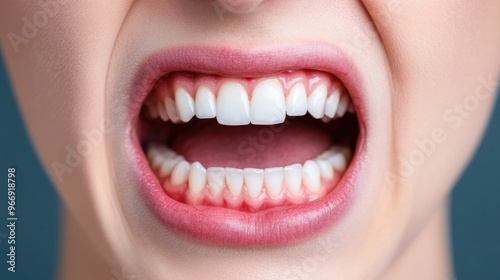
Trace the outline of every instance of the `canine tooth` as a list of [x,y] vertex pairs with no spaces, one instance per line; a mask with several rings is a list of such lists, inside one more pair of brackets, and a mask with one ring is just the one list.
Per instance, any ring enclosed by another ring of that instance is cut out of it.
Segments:
[[153,102],[152,104],[148,104],[146,105],[149,116],[153,119],[157,118],[159,115],[157,107]]
[[339,104],[340,94],[338,90],[336,90],[327,98],[325,106],[325,115],[329,117],[329,118],[333,118],[334,117],[337,110],[338,104]]
[[307,96],[305,86],[301,83],[296,83],[291,89],[289,94],[286,99],[286,108],[288,116],[302,116],[306,114],[308,109],[307,104]]
[[314,193],[317,193],[320,189],[321,185],[320,180],[320,170],[318,165],[315,161],[309,160],[304,163],[303,167],[302,174],[304,184],[308,189]]
[[178,155],[170,159],[166,159],[161,166],[159,172],[160,177],[164,177],[169,176],[172,172],[173,168],[181,161],[185,159],[183,157]]
[[326,160],[316,160],[317,165],[318,164],[320,171],[321,177],[326,178],[324,179],[332,180],[334,176],[333,168],[330,162]]
[[341,97],[340,98],[339,103],[337,109],[336,116],[338,117],[343,117],[347,109],[349,102],[350,97],[346,94],[345,94]]
[[286,186],[288,190],[291,194],[296,196],[300,194],[301,189],[302,185],[302,165],[300,164],[292,164],[294,165],[286,166],[284,169],[284,178]]
[[322,85],[317,86],[311,94],[308,99],[308,111],[313,117],[317,119],[321,119],[323,117],[325,109],[325,105],[327,93],[327,88],[325,84],[320,84]]
[[243,185],[244,178],[243,171],[242,169],[232,168],[225,168],[225,177],[227,185],[227,187],[232,196],[236,197],[240,196]]
[[164,101],[166,110],[169,118],[173,123],[178,123],[180,120],[177,110],[176,105],[174,100],[167,96]]
[[207,178],[207,172],[206,170],[200,162],[195,162],[190,166],[189,173],[189,181],[188,179],[189,190],[192,194],[197,195],[202,191],[206,184]]
[[281,167],[276,167],[274,168],[266,168],[264,171],[264,180],[267,192],[270,197],[277,197],[281,193],[284,176],[284,169]]
[[286,105],[283,90],[280,82],[276,79],[268,79],[258,83],[253,90],[251,101],[251,124],[268,125],[281,123],[285,120],[286,114]]
[[216,103],[215,96],[209,88],[204,86],[200,86],[197,91],[195,101],[195,110],[197,118],[202,119],[208,119],[216,117]]
[[217,101],[217,119],[218,123],[225,125],[246,125],[250,123],[250,106],[246,90],[244,89],[242,85],[236,82],[225,82],[221,87],[218,94]]
[[224,168],[220,167],[211,167],[207,169],[207,179],[210,193],[214,196],[217,196],[221,194],[223,190],[224,186],[225,173]]
[[160,102],[157,103],[157,108],[158,114],[162,120],[166,122],[167,121],[169,120],[168,115],[166,111],[165,104]]
[[334,169],[341,172],[345,171],[347,167],[347,163],[346,156],[342,153],[338,152],[340,153],[337,153],[328,158],[328,160],[331,164]]
[[175,92],[175,96],[176,108],[180,118],[183,122],[187,122],[195,115],[194,110],[194,101],[190,94],[183,88],[177,88]]
[[177,163],[173,169],[171,175],[170,181],[172,186],[177,186],[186,183],[188,180],[190,165],[187,161],[183,160],[181,160],[181,161]]
[[262,190],[264,181],[264,170],[262,169],[250,168],[246,168],[243,170],[244,174],[244,180],[247,191],[250,197],[256,199],[260,194]]

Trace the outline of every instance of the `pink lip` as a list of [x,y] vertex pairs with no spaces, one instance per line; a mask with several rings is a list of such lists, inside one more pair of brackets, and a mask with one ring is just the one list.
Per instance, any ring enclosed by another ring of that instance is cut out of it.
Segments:
[[[334,47],[321,45],[289,45],[279,47],[242,50],[214,47],[191,46],[158,51],[147,58],[138,71],[131,94],[130,111],[133,170],[150,208],[163,223],[167,227],[177,232],[204,242],[226,245],[238,245],[242,246],[287,244],[309,238],[328,228],[335,226],[348,211],[356,195],[360,179],[364,175],[366,138],[366,111],[361,77],[347,55]],[[163,73],[180,70],[215,73],[228,76],[257,76],[284,71],[289,69],[314,69],[329,72],[337,76],[342,81],[349,91],[357,112],[360,124],[360,130],[356,151],[350,166],[339,183],[331,193],[321,199],[302,205],[274,208],[254,213],[248,213],[216,207],[187,205],[176,201],[166,195],[151,170],[143,152],[135,131],[141,106],[145,98],[156,81]]]

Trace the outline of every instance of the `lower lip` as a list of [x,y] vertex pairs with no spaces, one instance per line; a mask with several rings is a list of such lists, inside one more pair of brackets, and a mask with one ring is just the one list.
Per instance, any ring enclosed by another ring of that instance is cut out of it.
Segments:
[[[219,207],[189,205],[178,202],[166,195],[152,171],[142,149],[135,131],[140,107],[155,80],[146,77],[158,77],[167,72],[178,70],[185,70],[203,72],[218,70],[214,65],[232,66],[226,68],[234,74],[239,74],[249,69],[256,63],[248,58],[255,57],[255,53],[234,52],[213,48],[187,48],[164,51],[147,60],[139,74],[132,96],[131,120],[132,166],[148,205],[165,226],[185,236],[191,237],[202,242],[228,246],[277,245],[288,244],[307,239],[319,234],[324,230],[333,228],[346,214],[350,208],[356,195],[356,190],[364,173],[365,135],[364,111],[358,76],[345,56],[337,50],[329,48],[313,51],[305,47],[286,47],[287,52],[260,51],[259,55],[268,57],[266,65],[273,65],[271,60],[290,61],[289,65],[281,65],[279,70],[305,68],[325,70],[339,77],[351,94],[352,100],[356,108],[360,124],[360,129],[354,156],[348,169],[333,191],[320,199],[302,205],[278,207],[254,213],[242,212]],[[239,56],[240,60],[253,65],[233,65],[227,59],[233,60]],[[298,59],[297,50],[309,58],[305,64]],[[257,71],[246,73],[258,75]],[[218,74],[229,74],[219,70]],[[317,54],[311,57],[311,53]],[[266,71],[260,67],[260,71]],[[155,69],[149,71],[144,69]]]

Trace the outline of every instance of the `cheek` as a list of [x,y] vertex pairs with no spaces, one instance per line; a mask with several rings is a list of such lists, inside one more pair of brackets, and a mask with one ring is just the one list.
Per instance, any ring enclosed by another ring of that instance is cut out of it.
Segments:
[[[120,27],[121,21],[128,8],[124,3],[76,3],[65,1],[47,20],[45,24],[35,28],[30,36],[25,32],[35,24],[37,14],[44,10],[41,6],[20,4],[10,6],[9,15],[4,18],[5,12],[0,12],[0,30],[2,34],[14,33],[27,39],[17,49],[13,47],[7,36],[2,36],[3,53],[12,78],[13,85],[27,126],[44,166],[57,187],[62,198],[77,216],[81,217],[86,227],[96,229],[97,214],[88,205],[96,204],[88,194],[93,192],[89,186],[99,186],[106,178],[92,176],[88,174],[106,174],[94,170],[105,170],[103,157],[104,141],[89,144],[87,132],[98,130],[103,126],[106,75],[114,39]],[[92,233],[93,237],[103,234]],[[82,155],[75,157],[75,151]]]
[[385,48],[393,80],[391,96],[392,104],[393,149],[391,160],[391,173],[399,178],[393,183],[402,201],[408,201],[403,205],[412,205],[413,218],[421,219],[434,209],[447,195],[475,148],[483,131],[493,103],[498,82],[500,55],[500,19],[496,13],[500,8],[500,2],[485,4],[474,1],[442,1],[438,3],[429,1],[408,2],[390,1],[364,1],[374,20]]
[[452,170],[461,166],[478,138],[492,104],[498,75],[498,63],[500,59],[500,19],[496,14],[500,5],[499,1],[493,4],[496,8],[473,1],[442,1],[435,3],[430,1],[408,2],[374,0],[365,2],[368,11],[374,19],[384,45],[392,76],[392,117],[395,137],[395,158],[408,155],[415,147],[416,140],[430,137],[434,129],[442,130],[448,136],[445,144],[435,151],[443,155],[430,158],[426,162],[443,157],[447,157]]
[[[21,44],[15,45],[6,37],[2,36],[5,57],[12,74],[13,84],[30,133],[48,170],[56,183],[62,181],[49,165],[55,161],[64,161],[67,154],[66,146],[71,145],[76,147],[83,139],[82,130],[96,128],[101,125],[105,95],[105,81],[108,63],[114,40],[119,29],[122,17],[128,8],[124,3],[116,4],[101,3],[97,4],[79,3],[70,3],[66,1],[60,1],[59,6],[31,5],[11,5],[12,14],[2,19],[0,28],[4,34],[15,34],[24,38]],[[37,19],[39,14],[47,14],[47,21],[42,25],[38,24]],[[80,168],[70,175],[78,176],[84,168]]]

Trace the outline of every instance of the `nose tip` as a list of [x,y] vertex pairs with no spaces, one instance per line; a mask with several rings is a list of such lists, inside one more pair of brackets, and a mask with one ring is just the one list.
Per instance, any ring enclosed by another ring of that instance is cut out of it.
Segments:
[[234,13],[246,13],[254,11],[264,0],[217,0],[222,7],[227,10]]

